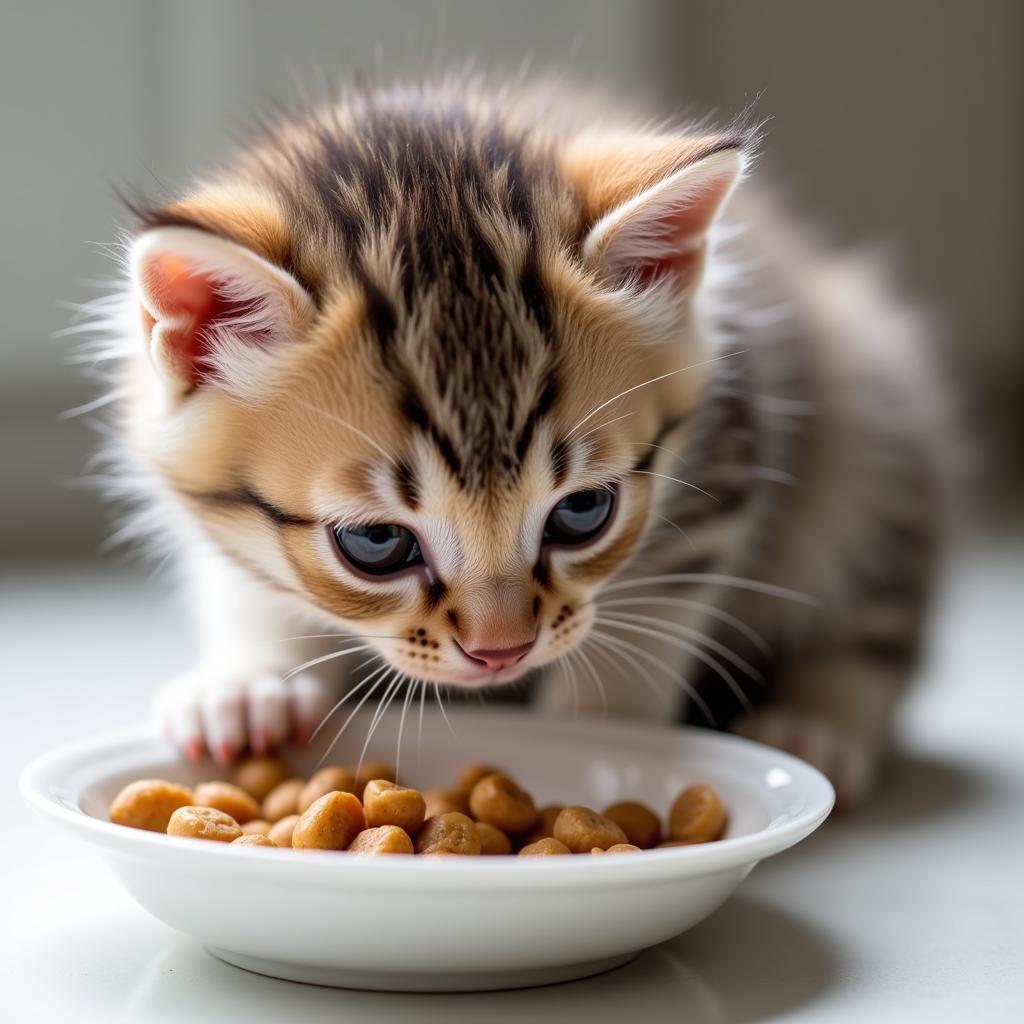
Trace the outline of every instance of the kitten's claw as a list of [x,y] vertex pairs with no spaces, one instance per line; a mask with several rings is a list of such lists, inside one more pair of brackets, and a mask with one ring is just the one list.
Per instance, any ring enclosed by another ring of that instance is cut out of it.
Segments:
[[824,718],[786,707],[768,707],[744,716],[732,725],[731,732],[789,752],[813,765],[829,778],[836,791],[836,809],[841,812],[859,804],[868,796],[873,785],[881,753],[879,744]]
[[183,748],[186,758],[190,761],[195,762],[200,760],[204,753],[204,746],[202,740],[197,737],[186,742]]
[[198,760],[208,751],[218,765],[225,766],[247,750],[257,754],[266,753],[294,738],[305,744],[331,705],[331,690],[317,677],[306,672],[287,680],[273,673],[233,673],[220,669],[201,667],[168,683],[158,692],[153,708],[154,717],[164,733],[192,762]]

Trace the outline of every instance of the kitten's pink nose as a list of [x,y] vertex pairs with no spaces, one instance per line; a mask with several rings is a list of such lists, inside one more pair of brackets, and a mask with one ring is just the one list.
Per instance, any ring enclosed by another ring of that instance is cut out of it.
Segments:
[[459,645],[464,654],[471,660],[479,663],[491,671],[497,671],[501,669],[513,666],[524,658],[532,648],[533,640],[529,642],[518,646],[500,649],[477,649],[467,650]]

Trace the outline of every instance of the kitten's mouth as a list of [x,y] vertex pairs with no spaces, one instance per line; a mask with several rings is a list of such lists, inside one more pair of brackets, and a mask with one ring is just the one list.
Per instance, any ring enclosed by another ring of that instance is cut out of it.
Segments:
[[411,674],[430,682],[467,689],[477,689],[514,682],[539,666],[535,664],[520,663],[498,669],[476,668],[470,665],[437,667],[425,670],[421,668],[414,669]]
[[519,664],[512,666],[492,671],[488,670],[481,670],[477,672],[470,672],[450,680],[455,685],[471,688],[482,687],[511,682],[520,678],[528,672],[531,667]]

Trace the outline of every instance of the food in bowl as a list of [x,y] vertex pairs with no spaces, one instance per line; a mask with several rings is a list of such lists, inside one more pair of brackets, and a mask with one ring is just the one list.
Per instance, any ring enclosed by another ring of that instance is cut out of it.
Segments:
[[505,773],[492,766],[474,763],[465,767],[449,789],[423,791],[397,783],[393,766],[378,762],[356,767],[326,766],[307,779],[294,775],[282,759],[259,757],[240,763],[232,782],[216,779],[191,788],[161,779],[140,779],[125,786],[110,804],[110,821],[120,825],[249,848],[283,848],[375,855],[412,854],[423,856],[533,856],[635,853],[658,847],[691,845],[720,839],[728,821],[725,809],[711,787],[692,784],[673,800],[664,824],[652,808],[637,800],[620,800],[599,811],[580,805],[551,804],[538,809],[531,795]]

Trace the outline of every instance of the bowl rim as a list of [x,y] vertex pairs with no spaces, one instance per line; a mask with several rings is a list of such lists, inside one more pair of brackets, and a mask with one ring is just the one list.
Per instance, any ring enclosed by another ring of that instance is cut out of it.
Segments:
[[785,770],[808,804],[799,814],[780,822],[772,821],[759,831],[703,844],[643,851],[644,856],[518,858],[514,857],[431,858],[396,855],[384,857],[310,857],[308,852],[254,848],[229,850],[227,843],[201,842],[117,825],[66,805],[53,790],[71,770],[121,749],[152,746],[154,755],[175,756],[173,748],[147,724],[124,727],[66,743],[31,760],[20,773],[18,789],[32,807],[90,842],[120,856],[223,871],[235,877],[256,876],[265,884],[287,879],[289,883],[322,884],[342,878],[362,884],[384,883],[404,889],[436,884],[454,890],[529,886],[591,888],[617,883],[642,884],[715,873],[748,865],[787,849],[810,834],[828,817],[836,798],[829,780],[813,766],[790,754],[741,737],[690,726],[593,718],[542,718],[527,709],[449,708],[449,717],[482,726],[507,727],[510,717],[530,721],[532,737],[548,731],[564,739],[566,729],[584,729],[591,738],[595,732],[628,744],[673,743],[684,737],[690,746],[739,750]]

